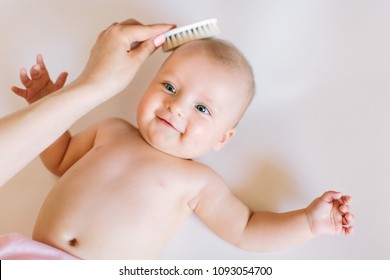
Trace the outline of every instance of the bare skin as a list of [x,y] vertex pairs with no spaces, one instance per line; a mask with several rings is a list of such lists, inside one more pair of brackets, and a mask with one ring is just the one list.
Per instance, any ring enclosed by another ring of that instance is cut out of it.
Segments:
[[[308,240],[321,234],[348,234],[352,232],[354,218],[349,207],[351,197],[329,190],[305,208],[285,213],[254,212],[233,195],[221,177],[208,167],[190,160],[211,150],[220,150],[235,134],[234,125],[244,106],[238,93],[243,85],[236,80],[236,75],[210,60],[205,53],[198,51],[190,55],[173,54],[164,65],[145,93],[138,107],[138,129],[121,119],[110,119],[94,125],[80,134],[72,136],[68,131],[40,155],[49,170],[61,177],[44,202],[36,223],[33,235],[34,239],[58,248],[83,259],[154,259],[159,257],[168,241],[190,214],[194,212],[212,231],[225,240],[241,248],[254,251],[266,251],[282,249]],[[49,75],[40,75],[48,78],[35,80],[37,87],[44,91]],[[38,94],[34,89],[29,94]],[[40,71],[48,71],[42,67]]]
[[[67,130],[74,122],[94,108],[123,90],[131,81],[141,65],[161,44],[160,35],[175,26],[166,24],[146,26],[134,20],[130,19],[120,23],[113,24],[101,32],[92,50],[88,61],[81,75],[69,85],[61,89],[65,82],[67,74],[63,72],[54,84],[50,79],[45,69],[40,69],[44,65],[42,59],[38,57],[37,64],[31,70],[31,80],[27,75],[27,71],[22,69],[20,75],[23,84],[27,90],[15,87],[11,89],[33,104],[0,119],[0,153],[1,157],[0,166],[0,187]],[[127,52],[132,42],[142,42],[135,50]],[[57,93],[48,95],[54,91]]]
[[[145,142],[134,127],[122,120],[112,119],[97,125],[93,148],[67,172],[60,179],[48,196],[42,208],[34,230],[33,239],[59,248],[83,259],[138,258],[157,258],[174,232],[192,212],[187,202],[205,185],[204,180],[199,180],[198,171],[206,168],[191,161],[176,158],[157,151]],[[71,243],[74,239],[78,241],[76,247]],[[95,134],[94,128],[86,133]]]

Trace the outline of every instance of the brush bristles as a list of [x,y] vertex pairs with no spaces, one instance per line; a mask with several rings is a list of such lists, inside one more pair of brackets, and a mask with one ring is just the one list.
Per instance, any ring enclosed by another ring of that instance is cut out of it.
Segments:
[[179,46],[192,41],[211,37],[216,35],[220,33],[219,29],[217,25],[217,20],[213,19],[214,20],[208,20],[186,26],[179,28],[174,29],[166,33],[165,34],[166,39],[163,45],[163,51],[167,52]]

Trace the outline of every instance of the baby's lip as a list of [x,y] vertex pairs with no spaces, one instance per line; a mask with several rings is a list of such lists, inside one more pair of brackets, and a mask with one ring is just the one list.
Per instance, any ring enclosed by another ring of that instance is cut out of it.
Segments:
[[168,126],[181,133],[183,133],[177,128],[176,128],[174,124],[173,124],[169,121],[161,117],[157,116],[157,117],[161,122],[167,126]]

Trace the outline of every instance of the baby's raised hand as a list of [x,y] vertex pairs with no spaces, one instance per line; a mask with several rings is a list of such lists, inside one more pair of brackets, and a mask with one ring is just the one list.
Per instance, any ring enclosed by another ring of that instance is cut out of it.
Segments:
[[42,57],[39,53],[36,58],[36,64],[31,68],[30,73],[31,78],[29,77],[25,68],[20,69],[20,79],[25,88],[24,89],[14,86],[11,89],[14,93],[22,97],[30,104],[62,88],[66,81],[68,73],[64,72],[59,75],[55,83],[51,80],[48,72]]
[[330,235],[342,234],[347,235],[353,232],[354,215],[350,211],[349,204],[352,200],[351,196],[343,195],[339,192],[332,191],[328,191],[316,199],[305,209],[309,220],[311,230],[314,235],[321,235],[325,234]]

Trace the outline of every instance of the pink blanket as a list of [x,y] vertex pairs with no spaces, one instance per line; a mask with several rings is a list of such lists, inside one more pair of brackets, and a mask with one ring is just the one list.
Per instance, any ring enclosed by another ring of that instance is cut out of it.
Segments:
[[35,241],[20,234],[17,233],[1,234],[0,237],[0,259],[3,260],[76,260],[77,258],[65,252],[58,249],[42,243]]

